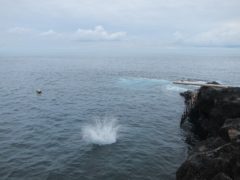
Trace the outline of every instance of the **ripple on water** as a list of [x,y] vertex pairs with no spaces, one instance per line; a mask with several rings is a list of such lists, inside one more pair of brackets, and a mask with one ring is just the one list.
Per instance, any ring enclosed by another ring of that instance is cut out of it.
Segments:
[[[154,58],[150,57],[126,58],[74,58],[18,58],[6,59],[0,58],[0,175],[0,179],[35,180],[41,179],[75,180],[95,179],[100,180],[144,179],[149,180],[175,180],[175,173],[178,166],[183,162],[187,147],[184,142],[184,138],[179,127],[179,121],[184,107],[184,103],[179,94],[185,87],[172,84],[170,80],[175,80],[180,77],[213,80],[220,79],[224,82],[239,84],[239,77],[235,75],[239,70],[240,64],[239,57],[201,57],[177,56],[173,55],[169,57],[161,56]],[[38,97],[35,92],[39,87],[44,93]],[[94,121],[92,117],[108,117],[100,118],[99,122]],[[193,65],[193,57],[198,66]],[[112,117],[116,117],[117,122],[114,121]]]

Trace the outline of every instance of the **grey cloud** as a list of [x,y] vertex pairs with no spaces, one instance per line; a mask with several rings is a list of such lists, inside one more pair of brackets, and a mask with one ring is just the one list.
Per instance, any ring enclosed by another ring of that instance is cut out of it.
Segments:
[[[100,41],[106,41],[110,42],[124,39],[128,39],[127,44],[132,40],[139,46],[152,46],[156,44],[168,44],[181,46],[199,46],[203,45],[208,46],[228,46],[240,44],[238,29],[238,25],[226,25],[230,22],[238,22],[240,15],[239,6],[240,8],[240,0],[234,0],[158,0],[106,0],[102,1],[96,0],[43,0],[39,1],[27,0],[0,0],[0,36],[1,40],[13,45],[15,44],[15,36],[22,34],[30,34],[35,37],[31,41],[41,40],[47,43],[49,41],[57,41],[59,46],[66,47],[65,43],[58,43],[61,41],[70,41],[74,47],[77,41],[89,41],[93,43]],[[4,31],[10,27],[15,27],[8,31],[8,34]],[[94,27],[99,24],[103,26]],[[22,38],[21,41],[26,40]]]

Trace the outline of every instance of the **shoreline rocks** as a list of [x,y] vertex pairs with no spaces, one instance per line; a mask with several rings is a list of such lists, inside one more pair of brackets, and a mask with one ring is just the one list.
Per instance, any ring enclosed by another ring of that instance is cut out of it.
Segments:
[[176,176],[176,180],[240,180],[240,88],[222,88],[202,87],[197,91],[188,91],[180,94],[185,98],[186,109],[181,120],[182,127],[185,123],[190,123],[192,127],[190,131],[198,137],[197,143],[193,145],[192,149],[186,160],[177,171]]

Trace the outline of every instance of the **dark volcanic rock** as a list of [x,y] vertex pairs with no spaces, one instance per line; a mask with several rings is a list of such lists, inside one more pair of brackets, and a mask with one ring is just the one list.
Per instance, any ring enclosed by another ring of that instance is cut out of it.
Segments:
[[219,88],[201,87],[197,93],[187,91],[181,95],[185,97],[185,101],[187,108],[184,118],[192,123],[194,127],[192,131],[200,137],[200,141],[194,146],[186,161],[181,166],[176,173],[177,180],[212,180],[221,179],[226,180],[233,179],[240,180],[240,88]]
[[231,178],[225,174],[224,173],[220,173],[216,175],[212,180],[232,180],[232,178]]
[[189,101],[190,101],[193,94],[193,92],[191,91],[184,91],[186,92],[181,92],[180,95],[184,97],[186,105]]
[[221,127],[219,132],[222,137],[228,140],[233,140],[240,139],[240,118],[237,118],[233,119],[226,119],[222,127]]
[[195,123],[198,129],[199,129],[198,132],[203,133],[200,135],[204,138],[207,136],[214,136],[218,135],[219,128],[222,126],[226,119],[240,117],[240,88],[225,88],[227,89],[214,88],[202,87],[199,91],[195,105],[191,110],[189,113],[189,118],[194,125]]
[[219,82],[214,81],[206,83],[209,84],[221,85],[218,83]]

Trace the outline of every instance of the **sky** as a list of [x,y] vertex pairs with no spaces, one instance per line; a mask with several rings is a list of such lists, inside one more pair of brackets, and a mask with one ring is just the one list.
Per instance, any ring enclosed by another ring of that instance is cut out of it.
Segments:
[[29,0],[0,0],[0,53],[16,53],[23,52],[27,53],[34,52],[95,52],[100,51],[113,52],[118,50],[129,51],[134,50],[138,51],[151,50],[156,51],[164,49],[193,48],[223,48],[240,49],[240,0],[100,0],[43,0],[39,1]]

